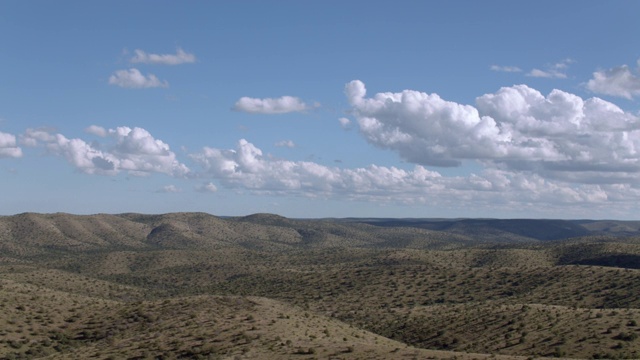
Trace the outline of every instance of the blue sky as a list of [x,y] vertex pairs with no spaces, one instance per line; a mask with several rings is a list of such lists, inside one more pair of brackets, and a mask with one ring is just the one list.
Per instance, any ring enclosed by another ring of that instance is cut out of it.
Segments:
[[97,213],[203,211],[218,215],[242,215],[265,211],[292,217],[432,217],[637,218],[640,193],[640,46],[639,1],[548,1],[526,2],[502,1],[398,1],[288,1],[168,2],[4,1],[0,3],[0,214],[43,212]]

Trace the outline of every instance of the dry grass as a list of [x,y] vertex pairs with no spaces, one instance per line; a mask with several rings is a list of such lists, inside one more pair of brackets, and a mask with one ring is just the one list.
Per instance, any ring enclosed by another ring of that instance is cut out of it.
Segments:
[[[502,229],[485,229],[482,241],[475,241],[466,227],[456,226],[454,234],[409,226],[387,227],[336,221],[297,221],[266,214],[225,220],[205,214],[176,214],[158,215],[99,215],[87,216],[24,214],[0,219],[0,358],[119,358],[306,359],[461,359],[562,357],[581,358],[640,358],[640,272],[636,259],[640,254],[638,239],[595,236],[545,242],[523,240],[522,230],[511,243],[506,242],[508,224],[501,223]],[[605,225],[619,232],[631,232],[635,223],[589,223],[601,232]],[[488,234],[500,232],[499,241],[487,243]]]

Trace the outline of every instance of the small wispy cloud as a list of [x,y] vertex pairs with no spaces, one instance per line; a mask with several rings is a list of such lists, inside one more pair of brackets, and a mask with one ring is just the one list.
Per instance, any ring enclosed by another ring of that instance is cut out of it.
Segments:
[[202,193],[213,193],[218,191],[217,187],[211,182],[208,183],[202,184],[198,186],[196,186],[195,190]]
[[[636,96],[640,96],[640,75],[635,75],[627,65],[623,65],[606,70],[600,70],[593,73],[593,78],[589,80],[586,86],[588,89],[595,93],[621,97],[628,99],[631,99]],[[637,61],[638,69],[640,69],[640,60]]]
[[85,128],[85,132],[91,134],[101,137],[105,137],[108,135],[108,131],[104,128],[100,126],[94,125],[90,125],[89,127]]
[[350,130],[351,128],[351,121],[348,119],[344,117],[342,117],[338,119],[339,122],[341,127],[346,130]]
[[132,68],[128,70],[119,70],[110,76],[109,80],[109,84],[125,88],[132,88],[136,89],[147,88],[165,88],[169,87],[169,83],[166,81],[162,81],[152,74],[144,75],[136,68]]
[[530,71],[526,75],[531,77],[563,79],[567,78],[566,71],[571,63],[574,63],[575,61],[571,59],[564,59],[564,60],[546,67],[545,70],[535,68]]
[[186,52],[180,48],[178,48],[175,54],[149,54],[142,50],[138,49],[134,50],[134,56],[130,60],[131,63],[160,64],[163,65],[177,65],[187,63],[193,63],[197,60],[195,55],[191,53]]
[[313,107],[305,103],[300,98],[289,96],[283,96],[279,98],[266,98],[262,99],[258,98],[242,97],[235,103],[232,109],[236,111],[259,114],[279,114],[295,112],[305,112]]
[[274,144],[277,147],[284,147],[293,148],[297,145],[291,140],[281,140],[283,141],[279,141]]
[[489,67],[492,71],[501,72],[515,73],[516,72],[522,72],[522,69],[516,66],[507,66],[493,65]]
[[155,191],[158,193],[178,193],[182,192],[182,190],[174,185],[167,185]]

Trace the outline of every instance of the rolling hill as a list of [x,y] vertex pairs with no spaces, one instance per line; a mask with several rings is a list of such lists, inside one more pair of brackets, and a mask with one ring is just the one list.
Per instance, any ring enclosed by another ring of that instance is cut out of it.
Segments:
[[203,213],[87,215],[25,213],[0,218],[0,359],[41,358],[173,358],[392,359],[455,358],[459,359],[568,357],[573,358],[640,358],[640,297],[640,240],[637,222],[570,220],[427,219],[290,219],[271,214],[256,214],[243,217],[219,217]]

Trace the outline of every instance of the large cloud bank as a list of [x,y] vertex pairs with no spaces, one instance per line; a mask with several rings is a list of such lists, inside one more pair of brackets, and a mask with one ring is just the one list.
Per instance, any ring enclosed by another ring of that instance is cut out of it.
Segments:
[[[412,166],[382,166],[374,164],[357,168],[329,166],[313,161],[295,161],[277,158],[245,139],[241,139],[233,149],[225,149],[208,146],[186,156],[189,166],[181,161],[168,144],[141,128],[123,126],[109,129],[93,125],[84,130],[92,139],[69,138],[53,131],[29,129],[18,137],[0,132],[0,157],[19,157],[23,151],[18,145],[41,148],[65,159],[77,170],[86,174],[113,175],[123,173],[141,176],[156,173],[195,182],[194,191],[210,193],[226,189],[247,193],[356,200],[384,203],[419,204],[438,207],[464,208],[539,209],[582,209],[593,208],[626,211],[636,208],[640,197],[640,118],[600,98],[585,99],[557,89],[546,95],[525,85],[505,87],[494,93],[479,96],[473,105],[461,104],[419,91],[386,92],[368,96],[363,82],[355,80],[346,85],[345,92],[350,105],[349,118],[341,117],[338,123],[345,129],[355,128],[372,145],[395,152]],[[473,162],[483,167],[472,174],[445,176],[436,167],[458,167],[463,163]],[[299,149],[291,140],[274,144]],[[179,187],[164,187],[159,192],[176,192]],[[260,107],[276,106],[262,100]]]
[[513,171],[529,171],[546,178],[562,179],[579,183],[613,183],[628,182],[631,178],[637,181],[640,170],[640,119],[611,103],[598,98],[587,99],[559,90],[554,90],[546,96],[525,85],[505,87],[493,94],[477,97],[475,106],[460,104],[442,99],[437,95],[411,90],[394,93],[380,93],[367,98],[365,84],[356,80],[347,84],[345,91],[361,133],[371,144],[397,152],[403,159],[416,164],[443,166],[459,166],[463,160],[477,160],[490,167]]
[[243,189],[259,193],[282,194],[295,194],[313,197],[317,196],[376,201],[400,202],[410,204],[450,204],[461,201],[469,201],[493,203],[498,199],[502,203],[529,202],[578,203],[607,201],[607,193],[599,185],[583,185],[575,187],[567,187],[536,175],[531,176],[497,169],[487,170],[481,174],[464,177],[445,177],[418,164],[411,170],[373,165],[362,168],[349,169],[325,166],[314,162],[302,161],[274,160],[264,155],[262,150],[242,138],[235,149],[220,149],[205,147],[202,151],[191,156],[203,169],[201,176],[215,178],[228,188]]

